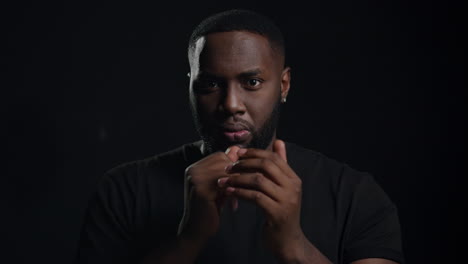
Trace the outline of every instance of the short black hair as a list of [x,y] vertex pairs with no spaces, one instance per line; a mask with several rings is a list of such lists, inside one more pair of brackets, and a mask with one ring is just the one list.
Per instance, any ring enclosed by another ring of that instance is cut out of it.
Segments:
[[284,39],[280,29],[276,26],[274,22],[264,15],[248,10],[234,9],[215,14],[203,20],[193,31],[189,40],[188,50],[189,60],[191,53],[194,49],[198,39],[212,33],[236,31],[245,31],[261,35],[267,38],[273,50],[280,53],[284,59],[285,57],[285,48]]

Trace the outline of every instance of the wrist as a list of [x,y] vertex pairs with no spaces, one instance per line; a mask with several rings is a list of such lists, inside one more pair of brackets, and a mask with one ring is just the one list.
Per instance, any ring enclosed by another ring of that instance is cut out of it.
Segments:
[[302,232],[301,233],[286,243],[284,243],[284,246],[280,248],[276,255],[280,263],[305,263],[305,249],[306,241],[308,241],[305,237]]
[[286,248],[286,247],[280,251],[282,253],[278,257],[279,262],[284,264],[295,263],[293,264],[301,263],[328,264],[332,264],[329,259],[325,256],[302,234],[302,238],[294,243],[291,243],[291,246]]

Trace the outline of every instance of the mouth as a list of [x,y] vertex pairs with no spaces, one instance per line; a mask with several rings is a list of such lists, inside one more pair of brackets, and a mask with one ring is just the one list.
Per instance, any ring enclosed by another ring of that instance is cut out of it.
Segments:
[[241,143],[247,141],[251,133],[249,129],[245,125],[241,124],[225,124],[220,127],[221,134],[222,134],[224,139],[231,143]]

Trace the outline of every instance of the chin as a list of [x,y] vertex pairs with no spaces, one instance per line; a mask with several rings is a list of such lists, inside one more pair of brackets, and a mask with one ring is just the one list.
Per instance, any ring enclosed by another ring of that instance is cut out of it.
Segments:
[[249,142],[218,142],[220,143],[216,143],[216,145],[219,151],[224,151],[229,147],[233,146],[237,146],[241,148],[246,148],[250,147],[250,146]]
[[250,140],[245,142],[231,142],[223,140],[219,140],[219,139],[216,140],[212,138],[203,138],[204,143],[207,145],[207,150],[211,153],[218,151],[222,151],[223,152],[228,148],[232,146],[237,146],[241,148],[249,148],[250,146]]

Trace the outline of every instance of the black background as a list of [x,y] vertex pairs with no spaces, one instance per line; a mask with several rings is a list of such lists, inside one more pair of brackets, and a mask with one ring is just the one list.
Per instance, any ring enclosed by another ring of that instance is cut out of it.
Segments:
[[1,257],[12,263],[70,263],[75,255],[81,222],[87,201],[104,171],[123,162],[146,157],[197,139],[191,119],[187,97],[188,87],[186,49],[187,41],[193,27],[208,15],[229,8],[247,8],[269,15],[285,33],[289,64],[292,68],[292,88],[283,112],[279,133],[280,138],[298,143],[375,175],[399,209],[405,253],[408,263],[450,263],[462,256],[459,236],[466,228],[461,212],[466,211],[462,197],[465,172],[465,104],[463,68],[466,50],[461,38],[466,32],[462,25],[462,3],[418,1],[312,1],[306,5],[298,5],[291,1],[235,4],[166,2],[128,3],[96,1],[88,4],[63,2],[45,3],[40,1],[1,5],[2,29],[2,111],[6,119],[7,174],[1,176]]

